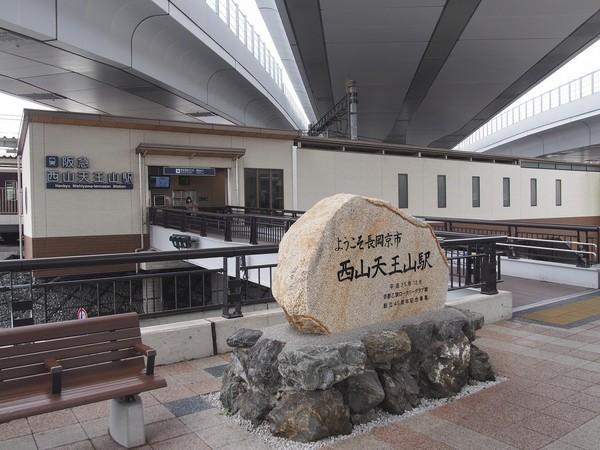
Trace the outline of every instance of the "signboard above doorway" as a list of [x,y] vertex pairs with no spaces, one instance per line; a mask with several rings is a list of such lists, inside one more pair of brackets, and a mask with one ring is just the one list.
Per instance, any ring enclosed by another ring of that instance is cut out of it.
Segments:
[[163,175],[176,175],[199,176],[216,176],[216,168],[196,167],[163,167]]

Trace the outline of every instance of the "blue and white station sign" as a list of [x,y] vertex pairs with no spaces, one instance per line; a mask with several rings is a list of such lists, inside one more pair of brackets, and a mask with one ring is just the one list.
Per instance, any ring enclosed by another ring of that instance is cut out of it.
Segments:
[[199,176],[216,176],[216,168],[194,167],[163,167],[163,175],[176,175]]

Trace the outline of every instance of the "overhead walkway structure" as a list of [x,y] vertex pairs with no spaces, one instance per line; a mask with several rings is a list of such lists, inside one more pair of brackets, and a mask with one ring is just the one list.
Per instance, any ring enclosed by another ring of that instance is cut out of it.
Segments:
[[0,91],[66,111],[108,114],[152,119],[197,121],[214,124],[232,124],[272,128],[305,129],[304,111],[295,105],[285,86],[282,68],[233,0],[105,0],[40,0],[36,1],[6,0],[0,10]]
[[600,155],[598,151],[600,144],[600,71],[594,71],[542,93],[499,114],[458,145],[456,149],[473,152],[485,152],[495,155],[506,155],[525,158],[547,158],[554,161],[567,161],[585,163],[593,163],[600,162]]

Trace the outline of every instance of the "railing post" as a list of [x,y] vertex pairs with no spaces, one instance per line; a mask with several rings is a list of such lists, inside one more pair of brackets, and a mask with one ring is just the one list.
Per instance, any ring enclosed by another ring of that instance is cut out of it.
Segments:
[[483,257],[482,266],[483,284],[481,290],[481,294],[493,295],[498,293],[497,286],[496,246],[496,245],[493,241],[485,246],[485,254]]
[[182,215],[182,219],[180,225],[180,231],[186,231],[187,225],[187,221],[188,213],[183,213]]
[[258,244],[258,228],[257,217],[251,217],[250,228],[250,236],[249,243],[254,245]]
[[163,222],[163,226],[166,228],[170,227],[169,226],[169,216],[170,212],[168,211],[164,211]]
[[[228,271],[228,257],[223,257],[223,274],[224,278],[223,289],[223,300],[222,317],[229,319],[234,318],[242,317],[241,306],[241,287],[242,283],[239,276],[240,271],[239,268],[239,258],[236,257],[236,280],[229,280]],[[233,312],[229,312],[232,305],[235,308]]]
[[224,241],[229,242],[233,241],[232,240],[232,217],[226,217],[225,220],[225,228]]
[[596,263],[599,264],[600,264],[600,226],[597,226],[596,231],[597,235],[596,244],[597,245],[596,250]]
[[205,217],[200,217],[200,234],[202,237],[206,237],[207,235],[207,228],[206,221]]
[[[577,253],[576,256],[577,260],[576,265],[578,267],[589,267],[589,264],[587,260],[590,256],[587,254],[581,253]],[[581,252],[585,251],[585,247],[582,245],[578,244],[577,247],[577,252]]]

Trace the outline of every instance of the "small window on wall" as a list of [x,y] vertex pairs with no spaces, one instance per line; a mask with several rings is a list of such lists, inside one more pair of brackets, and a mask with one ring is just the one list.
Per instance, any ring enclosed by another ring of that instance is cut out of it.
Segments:
[[531,178],[530,181],[530,205],[535,207],[536,205],[537,207],[537,179],[535,178]]
[[437,198],[438,208],[446,208],[446,176],[444,175],[438,175],[437,178]]
[[398,174],[398,208],[408,208],[408,174]]
[[560,179],[556,179],[555,182],[555,194],[556,206],[561,206],[562,204],[562,180]]
[[250,208],[273,209],[284,209],[283,169],[257,169],[245,168],[244,173],[245,199],[245,206]]
[[504,176],[503,181],[503,206],[506,207],[510,207],[510,178]]
[[478,176],[473,176],[472,179],[472,207],[476,208],[480,207],[480,177]]
[[8,201],[16,201],[17,181],[15,180],[6,180],[5,183],[5,200]]

